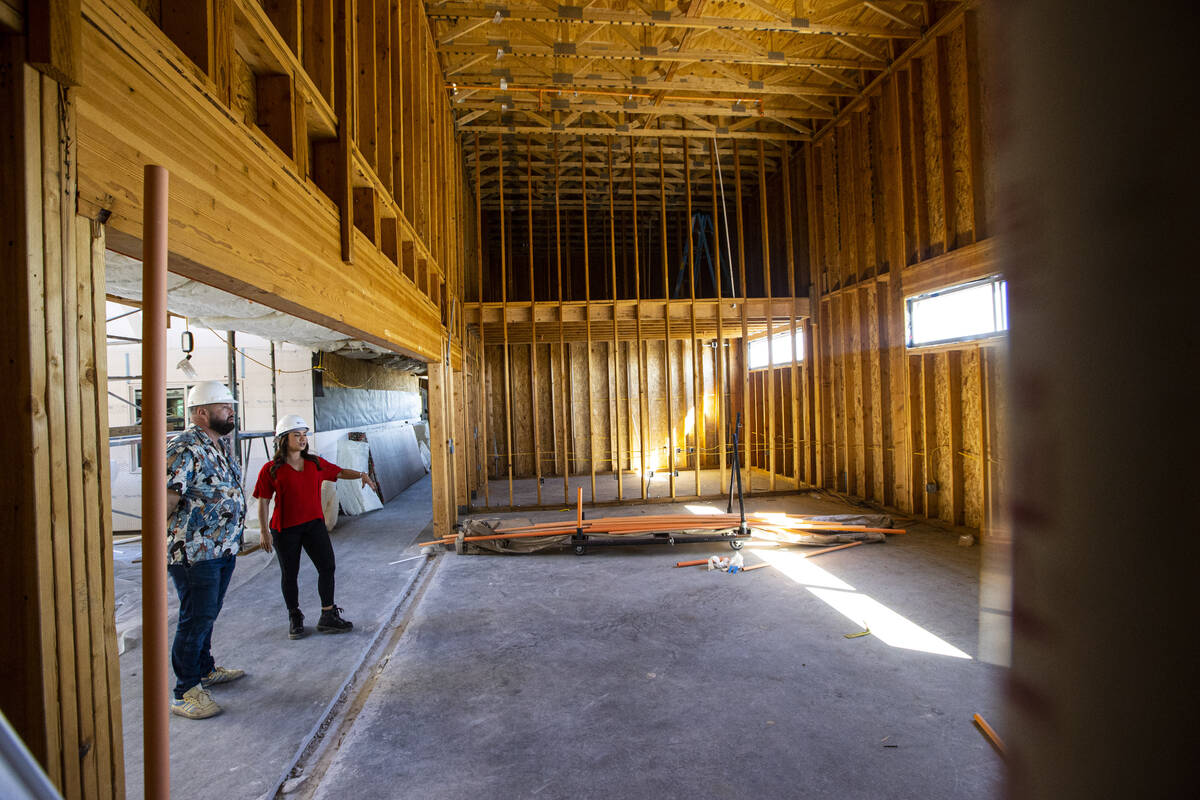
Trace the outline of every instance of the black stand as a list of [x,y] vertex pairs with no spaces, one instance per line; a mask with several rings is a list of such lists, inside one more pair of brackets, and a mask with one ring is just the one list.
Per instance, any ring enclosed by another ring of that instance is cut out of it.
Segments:
[[604,539],[591,538],[578,526],[569,542],[577,555],[584,555],[590,546],[625,546],[655,544],[697,543],[710,542],[726,542],[733,550],[740,550],[744,544],[743,540],[750,537],[751,533],[746,521],[742,492],[740,465],[738,454],[739,438],[738,433],[741,423],[741,413],[739,412],[733,435],[733,458],[730,479],[728,513],[732,513],[733,487],[736,479],[738,501],[740,510],[740,524],[727,532],[718,534],[677,535],[673,532],[654,532],[645,537],[633,538],[620,536]]
[[749,536],[750,532],[746,522],[739,456],[739,433],[741,425],[741,411],[737,416],[732,438],[733,442],[733,449],[729,490],[729,498],[727,506],[727,513],[732,513],[734,486],[736,479],[737,494],[740,516],[739,534],[743,536]]

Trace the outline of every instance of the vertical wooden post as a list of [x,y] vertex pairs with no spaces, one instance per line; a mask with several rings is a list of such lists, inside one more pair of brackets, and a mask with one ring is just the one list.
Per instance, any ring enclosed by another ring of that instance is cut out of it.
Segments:
[[540,427],[539,422],[540,389],[538,381],[537,355],[536,298],[536,281],[534,269],[532,162],[531,135],[527,135],[527,211],[528,255],[530,294],[530,316],[531,332],[530,355],[530,401],[532,409],[533,433],[533,445],[535,468],[537,506],[542,504],[541,473]]
[[509,495],[509,507],[511,511],[514,503],[513,475],[511,385],[509,354],[507,303],[508,303],[507,246],[507,235],[505,209],[503,135],[498,139],[500,221],[501,291],[501,317],[503,332],[503,354],[505,393],[505,426],[507,446],[507,468]]
[[447,422],[447,370],[443,358],[428,364],[429,426],[433,504],[434,537],[440,538],[449,535],[451,524],[452,481],[450,477],[453,468],[448,450],[449,429]]
[[746,302],[748,295],[746,279],[743,204],[743,193],[740,154],[736,138],[733,145],[736,203],[736,221],[738,245],[738,262],[741,300],[740,305],[742,385],[742,407],[744,411],[745,430],[744,445],[744,457],[740,463],[746,464],[744,492],[747,497],[752,493],[753,471],[750,467],[751,461],[749,416],[750,406],[749,365],[749,347]]
[[486,389],[487,373],[483,268],[481,186],[481,168],[482,152],[480,148],[479,135],[476,131],[474,136],[475,164],[475,186],[476,250],[479,310],[480,366],[478,377],[479,383],[479,413],[484,453],[482,473],[485,507],[490,507],[490,477],[488,469],[487,444],[488,394]]
[[638,204],[636,158],[637,154],[636,147],[632,147],[630,165],[633,220],[635,289],[636,307],[636,347],[638,362],[638,405],[639,453],[638,464],[641,499],[645,500],[647,496],[646,473],[645,465],[647,445],[646,439],[647,399],[646,394],[642,332],[642,293],[640,266],[640,255],[638,233]]
[[792,209],[792,198],[791,161],[788,143],[781,143],[781,169],[783,185],[783,205],[786,259],[788,276],[790,336],[791,340],[790,359],[791,363],[790,374],[791,385],[792,443],[793,476],[798,490],[802,481],[801,459],[800,392],[796,337],[797,331],[795,309],[796,287]]
[[617,500],[623,500],[623,464],[620,431],[620,404],[616,396],[619,392],[620,383],[617,370],[620,364],[618,349],[618,323],[617,319],[618,303],[616,260],[616,246],[612,146],[612,137],[608,136],[607,141],[609,220],[612,298],[612,339],[611,352],[614,363],[613,370],[614,388],[612,404],[614,408],[615,429],[613,438],[615,443],[615,460],[613,465],[617,481]]
[[685,463],[691,463],[694,469],[695,496],[701,495],[700,474],[700,422],[702,415],[702,399],[699,395],[699,387],[697,364],[697,349],[695,263],[694,235],[692,213],[692,183],[691,178],[690,139],[685,137],[682,141],[685,172],[687,250],[688,256],[689,284],[690,300],[689,304],[690,326],[689,348],[691,359],[692,425],[692,448],[696,457],[694,461],[687,457],[685,432]]
[[587,170],[586,137],[581,134],[580,141],[581,167],[583,244],[585,297],[585,305],[587,356],[587,391],[588,405],[589,466],[591,489],[591,502],[595,504],[595,465],[596,461],[593,416],[591,316],[589,235],[587,213]]
[[663,282],[666,296],[664,301],[664,377],[668,424],[668,452],[670,497],[674,499],[676,495],[675,431],[671,390],[671,354],[670,337],[671,291],[669,280],[666,214],[666,188],[662,141],[660,136],[658,140],[660,184],[662,188],[660,198]]
[[767,406],[766,433],[769,449],[767,461],[767,467],[769,471],[769,489],[773,492],[776,488],[775,410],[775,371],[773,353],[773,297],[770,267],[770,248],[765,177],[765,158],[763,141],[758,140],[758,186],[764,284],[767,306],[768,371],[764,388],[767,396]]
[[[723,333],[723,316],[724,312],[723,291],[723,271],[721,265],[721,256],[719,231],[721,219],[717,186],[720,155],[715,137],[709,144],[711,197],[714,232],[713,237],[713,248],[716,277],[716,308],[717,342],[716,353],[713,359],[716,424],[718,446],[719,490],[723,491],[726,486],[727,457],[725,432],[723,427],[725,416],[724,410],[726,385],[724,372],[725,366],[725,341]],[[722,180],[722,195],[724,189]]]
[[560,213],[560,174],[559,141],[556,133],[553,138],[554,168],[554,191],[555,213],[554,223],[559,340],[559,374],[563,385],[561,391],[563,402],[562,411],[563,481],[564,503],[568,501],[568,488],[570,469],[568,453],[568,438],[570,407],[567,391],[567,384],[564,325],[563,286]]

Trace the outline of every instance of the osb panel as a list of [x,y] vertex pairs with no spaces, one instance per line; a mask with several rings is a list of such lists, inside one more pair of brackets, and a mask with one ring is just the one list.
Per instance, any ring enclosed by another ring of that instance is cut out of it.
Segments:
[[876,265],[880,259],[875,247],[875,230],[876,210],[873,197],[875,176],[873,172],[871,160],[871,129],[875,122],[874,116],[871,112],[872,107],[869,103],[864,110],[856,114],[858,129],[855,136],[856,162],[856,170],[860,177],[857,189],[858,225],[860,240],[860,250],[863,254],[863,261],[860,267],[860,274],[864,269]]
[[914,109],[914,113],[921,113],[924,124],[924,140],[927,195],[924,199],[928,217],[931,249],[934,254],[944,252],[947,248],[941,238],[941,232],[944,220],[944,202],[941,179],[943,166],[939,133],[937,82],[932,79],[935,74],[941,79],[937,69],[936,56],[931,49],[928,56],[921,59],[922,64],[921,109]]
[[257,122],[255,77],[250,67],[238,54],[234,52],[231,82],[231,110],[247,125],[253,125]]
[[646,368],[647,444],[646,460],[648,469],[656,470],[664,468],[667,463],[669,432],[667,417],[667,406],[665,398],[666,386],[664,347],[663,341],[649,341],[645,343],[646,353]]
[[981,528],[983,523],[983,507],[982,430],[982,412],[980,402],[980,364],[978,347],[964,348],[962,359],[962,430],[964,505],[964,524],[970,527]]
[[[997,208],[997,185],[995,171],[992,167],[992,156],[997,153],[997,145],[992,128],[990,114],[994,91],[992,79],[989,69],[989,37],[981,30],[981,35],[977,37],[979,67],[977,75],[981,108],[970,110],[979,115],[980,120],[983,157],[981,161],[982,176],[977,176],[975,180],[982,180],[985,210]],[[989,221],[985,212],[985,223]]]
[[851,392],[850,423],[854,482],[850,488],[852,494],[864,496],[868,490],[866,433],[870,430],[866,423],[864,411],[864,379],[862,364],[863,346],[859,316],[859,301],[858,292],[851,292],[843,296],[847,311],[843,316],[847,346],[846,369]]
[[556,446],[561,425],[558,421],[561,410],[557,405],[559,387],[554,383],[552,370],[557,371],[557,352],[552,357],[550,345],[538,345],[535,350],[537,358],[537,371],[538,379],[534,388],[534,396],[537,402],[539,443],[541,452],[540,462],[542,475],[560,474],[557,454],[560,448]]
[[884,488],[886,477],[884,466],[884,457],[885,445],[883,431],[883,416],[890,411],[883,406],[883,383],[881,365],[878,298],[880,294],[875,286],[864,292],[865,303],[863,312],[866,316],[868,335],[869,371],[869,396],[871,400],[871,409],[869,429],[871,448],[868,453],[873,469],[873,478],[870,497],[880,503],[884,502]]
[[507,477],[507,438],[505,433],[507,421],[507,413],[504,387],[503,346],[487,346],[485,350],[485,359],[487,366],[487,379],[485,389],[487,401],[487,439],[485,443],[488,460],[489,475],[493,478]]
[[824,249],[820,256],[822,261],[821,266],[827,275],[826,289],[831,288],[831,284],[840,280],[838,269],[840,262],[840,244],[841,238],[837,188],[836,149],[836,137],[827,137],[818,148],[823,184],[821,210],[824,215],[823,234]]
[[534,449],[532,420],[531,367],[528,347],[519,345],[511,347],[510,362],[512,401],[512,436],[514,477],[531,477],[534,473]]
[[839,217],[845,224],[840,226],[838,275],[839,285],[845,285],[853,280],[855,273],[858,268],[856,243],[857,231],[857,221],[852,203],[854,174],[852,159],[853,151],[849,124],[837,129],[833,138],[837,144],[837,189]]
[[572,388],[570,402],[572,423],[571,428],[571,440],[573,455],[572,469],[576,474],[589,473],[593,449],[592,447],[588,397],[589,377],[587,359],[588,345],[584,342],[568,344],[568,367]]
[[594,446],[593,459],[597,472],[611,470],[613,458],[611,433],[612,411],[610,404],[610,388],[608,364],[609,358],[609,344],[605,342],[592,342],[592,367],[591,376],[592,398],[591,414]]
[[968,104],[965,63],[963,58],[965,33],[960,24],[946,38],[946,58],[949,74],[949,101],[951,125],[951,149],[954,169],[955,227],[961,241],[968,242],[970,238],[963,238],[964,234],[973,230],[974,225],[971,216],[971,181],[975,179],[971,174],[969,153]]
[[952,480],[953,456],[950,421],[952,413],[959,413],[957,409],[952,409],[949,404],[949,375],[948,360],[945,353],[938,353],[933,357],[935,366],[935,411],[933,423],[935,428],[936,457],[934,461],[934,479],[938,485],[938,518],[953,524]]

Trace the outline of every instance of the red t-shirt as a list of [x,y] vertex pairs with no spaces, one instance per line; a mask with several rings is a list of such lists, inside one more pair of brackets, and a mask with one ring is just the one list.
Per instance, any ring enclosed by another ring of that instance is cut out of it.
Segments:
[[269,471],[274,462],[267,462],[260,471],[252,496],[262,499],[276,498],[275,507],[270,520],[270,530],[278,531],[324,517],[321,499],[321,481],[335,481],[342,468],[318,456],[321,469],[307,459],[303,460],[304,471],[298,471],[285,463],[279,466],[273,478]]

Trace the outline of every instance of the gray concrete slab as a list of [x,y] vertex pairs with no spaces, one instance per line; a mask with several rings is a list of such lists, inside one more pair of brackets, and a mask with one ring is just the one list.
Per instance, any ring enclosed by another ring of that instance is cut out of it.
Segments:
[[[428,475],[378,511],[358,517],[342,517],[332,534],[337,562],[337,601],[356,628],[347,635],[311,635],[295,642],[287,638],[287,616],[280,591],[278,566],[272,557],[253,568],[263,557],[254,553],[251,566],[240,560],[214,631],[213,650],[218,664],[246,669],[247,678],[211,689],[215,700],[225,709],[223,715],[202,721],[171,717],[171,786],[173,798],[257,798],[274,785],[392,609],[393,603],[420,560],[407,560],[417,553],[411,546],[431,521],[431,483]],[[127,797],[142,798],[142,647],[135,647],[121,656],[122,704],[125,739]],[[301,602],[311,631],[319,615],[315,567],[303,556],[299,581]],[[169,637],[174,635],[175,613],[171,613]]]
[[[792,550],[745,549],[747,564],[766,559],[776,566],[738,575],[672,568],[673,561],[731,552],[703,544],[598,549],[588,554],[445,556],[364,705],[320,781],[300,793],[321,798],[744,798],[952,798],[996,796],[1001,782],[1000,760],[971,724],[976,711],[1003,731],[999,685],[1004,670],[977,660],[979,549],[958,547],[956,533],[918,525],[902,536],[804,561]],[[840,502],[796,496],[753,501],[752,509],[820,513],[849,512]],[[621,513],[668,513],[683,507],[655,506]],[[865,621],[874,629],[872,635],[848,639]],[[521,514],[540,522],[562,514]]]

